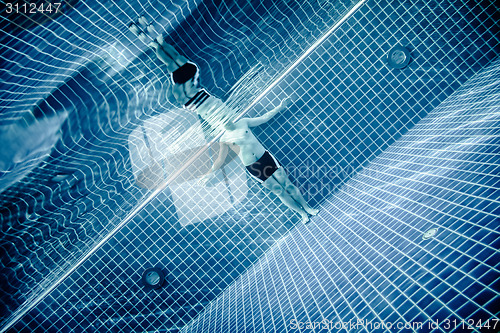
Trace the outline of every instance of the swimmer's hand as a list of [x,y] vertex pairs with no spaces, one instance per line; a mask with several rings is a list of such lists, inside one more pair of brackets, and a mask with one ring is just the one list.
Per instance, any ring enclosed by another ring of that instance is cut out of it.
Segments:
[[290,103],[291,102],[291,98],[289,97],[286,98],[281,101],[280,108],[283,109],[287,107]]
[[269,112],[268,117],[270,119],[283,110],[287,107],[290,102],[291,99],[288,97],[281,101],[281,102],[279,106]]

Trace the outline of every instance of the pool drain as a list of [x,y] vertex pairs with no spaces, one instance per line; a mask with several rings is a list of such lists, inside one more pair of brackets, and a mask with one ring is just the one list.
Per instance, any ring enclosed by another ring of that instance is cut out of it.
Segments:
[[410,53],[407,48],[398,45],[394,47],[390,50],[388,54],[387,59],[389,66],[390,66],[395,69],[401,69],[405,67],[409,64],[410,60]]
[[142,283],[147,287],[155,289],[160,288],[164,281],[164,275],[160,268],[148,268],[143,272],[142,279]]

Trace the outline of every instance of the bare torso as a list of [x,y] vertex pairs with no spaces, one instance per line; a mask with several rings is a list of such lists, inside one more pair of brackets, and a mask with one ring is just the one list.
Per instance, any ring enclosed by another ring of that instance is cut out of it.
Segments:
[[266,150],[263,145],[259,142],[250,129],[245,119],[242,119],[234,124],[234,129],[228,130],[228,128],[219,141],[226,144],[230,148],[237,153],[242,162],[246,167],[252,164],[262,157]]

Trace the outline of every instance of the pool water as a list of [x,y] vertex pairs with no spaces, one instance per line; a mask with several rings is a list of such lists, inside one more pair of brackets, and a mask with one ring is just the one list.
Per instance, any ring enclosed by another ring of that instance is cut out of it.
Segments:
[[[0,301],[3,328],[46,331],[145,331],[212,330],[225,317],[227,331],[284,331],[292,318],[303,320],[366,318],[371,320],[449,318],[449,313],[488,319],[497,273],[491,251],[497,239],[497,227],[492,224],[492,203],[499,201],[492,191],[496,161],[494,113],[489,105],[496,105],[498,37],[498,8],[489,2],[471,5],[458,1],[421,3],[366,2],[361,7],[245,113],[249,116],[260,115],[278,105],[284,97],[291,97],[291,106],[253,133],[276,156],[308,201],[322,212],[307,226],[299,225],[299,217],[285,208],[278,200],[234,168],[230,185],[221,182],[217,194],[187,191],[184,183],[168,186],[153,197],[154,187],[138,186],[138,174],[148,166],[147,147],[172,159],[165,151],[185,151],[212,139],[198,130],[195,145],[177,137],[203,122],[174,104],[167,73],[153,53],[125,29],[129,22],[144,13],[177,49],[201,67],[201,84],[240,113],[356,3],[347,1],[285,2],[235,1],[231,5],[215,2],[112,2],[76,3],[74,8],[50,22],[2,36],[1,126],[3,143],[21,142],[23,155],[2,152],[3,172],[0,179],[2,242],[2,294]],[[457,130],[453,124],[462,121],[472,129],[461,134],[471,154],[451,157],[444,152],[454,145],[445,140]],[[139,282],[147,267],[163,267],[166,281],[161,289],[147,290]],[[412,56],[408,66],[400,70],[387,66],[387,53],[396,45],[406,46]],[[480,300],[455,292],[468,281],[476,283]],[[37,133],[45,125],[47,136],[42,140],[19,140]],[[435,237],[425,241],[421,236],[432,227],[439,229]],[[471,165],[481,166],[483,178],[467,173]],[[181,206],[187,193],[194,203]],[[463,227],[443,217],[458,217]],[[114,229],[127,217],[130,221],[118,230]],[[465,239],[472,250],[463,249],[460,242]],[[458,278],[445,283],[453,271]],[[113,236],[96,248],[111,231]],[[411,294],[408,305],[400,299]],[[468,116],[460,113],[466,108],[472,110]],[[438,161],[456,162],[444,167]],[[135,215],[130,213],[147,201]],[[437,185],[425,191],[424,184]]]

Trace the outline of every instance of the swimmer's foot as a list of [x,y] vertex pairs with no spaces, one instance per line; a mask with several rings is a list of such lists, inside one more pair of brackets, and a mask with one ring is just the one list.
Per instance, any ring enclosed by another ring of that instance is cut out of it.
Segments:
[[137,26],[135,22],[131,22],[133,23],[130,23],[128,27],[131,32],[136,36],[139,36],[140,31],[141,32],[138,26]]
[[153,41],[152,41],[147,45],[151,48],[155,50],[157,50],[157,48],[161,46],[159,44],[154,38]]
[[306,213],[302,213],[301,216],[302,216],[302,220],[301,220],[303,224],[306,224],[310,222],[310,219],[308,214]]
[[149,33],[150,38],[153,39],[155,35],[156,37],[158,34],[156,30],[153,25],[149,22],[147,20],[144,16],[140,16],[138,19],[138,23],[141,27],[143,32],[147,32],[148,35]]
[[138,36],[139,40],[141,40],[144,44],[148,44],[150,43],[150,39],[148,37],[145,33],[141,31]]
[[142,15],[138,17],[137,22],[142,26],[143,30],[148,26],[148,22],[146,18]]
[[305,208],[306,212],[309,214],[313,216],[315,216],[319,213],[319,209],[316,209],[308,207],[309,208]]
[[129,24],[129,30],[136,36],[145,44],[150,44],[152,40],[155,41],[153,36],[157,36],[158,34],[153,25],[148,22],[144,16],[140,16],[137,20]]
[[141,28],[139,24],[136,22],[131,22],[128,27],[130,31],[144,43],[146,44],[150,43],[151,39]]
[[164,35],[158,35],[156,38],[157,43],[160,45],[166,44],[165,43],[163,36]]
[[155,36],[159,35],[158,33],[152,24],[149,24],[147,28],[147,30],[150,36]]

